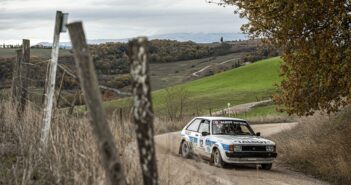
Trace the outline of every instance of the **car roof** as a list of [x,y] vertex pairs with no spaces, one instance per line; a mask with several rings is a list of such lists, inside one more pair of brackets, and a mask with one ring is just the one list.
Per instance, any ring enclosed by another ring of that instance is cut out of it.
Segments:
[[214,120],[230,120],[241,121],[245,121],[245,120],[238,118],[224,117],[218,117],[206,116],[202,116],[200,117],[194,117],[197,118],[201,119]]

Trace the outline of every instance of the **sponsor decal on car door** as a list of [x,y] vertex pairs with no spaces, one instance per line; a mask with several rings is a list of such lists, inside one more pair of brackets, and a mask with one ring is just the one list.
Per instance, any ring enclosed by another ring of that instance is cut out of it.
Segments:
[[[208,120],[202,120],[202,122],[200,124],[198,132],[199,133],[198,140],[199,140],[198,145],[199,152],[204,155],[207,155],[208,151],[207,153],[206,141],[209,137],[210,131],[210,125]],[[207,135],[202,135],[202,133],[207,133]]]
[[193,150],[196,150],[198,143],[199,138],[197,137],[199,136],[198,131],[197,133],[200,124],[202,120],[200,119],[196,119],[190,123],[186,130],[186,135],[188,135],[190,145],[195,149]]

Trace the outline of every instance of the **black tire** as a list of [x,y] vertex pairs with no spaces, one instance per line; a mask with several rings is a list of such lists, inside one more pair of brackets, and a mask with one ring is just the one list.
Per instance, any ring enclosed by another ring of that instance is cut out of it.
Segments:
[[191,156],[191,149],[189,144],[187,143],[189,142],[183,141],[181,144],[181,153],[182,157],[186,158],[190,158]]
[[262,169],[267,170],[271,170],[272,166],[272,163],[268,164],[262,164],[261,163]]
[[225,165],[225,163],[222,159],[220,151],[218,149],[214,149],[216,150],[213,150],[212,156],[212,160],[214,165],[215,166],[219,168],[223,168]]

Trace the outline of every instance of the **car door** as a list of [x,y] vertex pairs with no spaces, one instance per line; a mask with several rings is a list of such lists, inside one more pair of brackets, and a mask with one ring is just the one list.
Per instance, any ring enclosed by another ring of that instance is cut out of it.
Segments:
[[194,119],[196,120],[192,121],[186,129],[185,133],[188,137],[189,139],[189,143],[193,149],[193,152],[197,153],[199,138],[199,134],[198,132],[199,126],[202,121],[202,119]]
[[[207,140],[210,136],[210,121],[208,120],[202,120],[199,126],[198,133],[198,140],[197,147],[199,154],[206,156],[208,156],[209,152],[207,149],[206,144],[206,138]],[[209,134],[205,136],[202,135],[203,132],[207,132]]]

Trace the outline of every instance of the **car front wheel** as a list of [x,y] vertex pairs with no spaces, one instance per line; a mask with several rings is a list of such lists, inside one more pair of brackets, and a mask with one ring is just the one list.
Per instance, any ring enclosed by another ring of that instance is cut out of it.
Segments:
[[189,145],[188,142],[184,141],[183,143],[182,141],[181,148],[181,153],[182,157],[186,158],[190,158],[191,154],[191,150]]
[[223,160],[222,159],[220,152],[217,148],[216,150],[214,150],[212,155],[213,159],[213,163],[215,166],[220,168],[224,167],[224,163],[225,164]]

